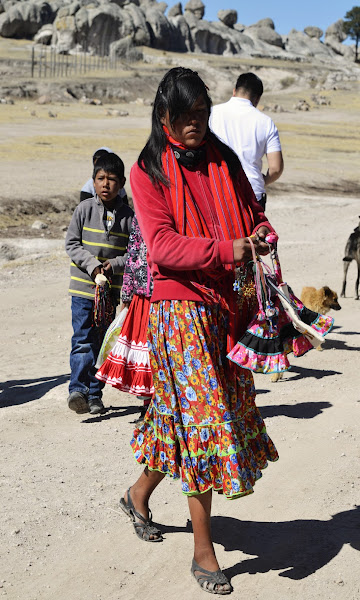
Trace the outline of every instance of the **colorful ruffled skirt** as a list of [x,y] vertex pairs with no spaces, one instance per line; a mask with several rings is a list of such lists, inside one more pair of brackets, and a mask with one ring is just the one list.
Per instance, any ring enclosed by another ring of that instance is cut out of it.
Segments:
[[149,320],[150,300],[144,296],[134,295],[117,341],[109,355],[96,374],[97,378],[122,391],[141,396],[147,397],[151,396],[154,390],[147,339],[148,324]]
[[142,426],[135,430],[131,444],[136,460],[150,469],[159,471],[176,479],[181,477],[183,492],[188,495],[200,494],[213,489],[231,499],[251,493],[255,483],[268,463],[278,459],[276,448],[266,432],[265,426],[255,402],[255,391],[252,373],[234,366],[226,357],[226,342],[228,323],[227,313],[217,305],[210,305],[192,301],[162,301],[151,304],[148,337],[155,392]]

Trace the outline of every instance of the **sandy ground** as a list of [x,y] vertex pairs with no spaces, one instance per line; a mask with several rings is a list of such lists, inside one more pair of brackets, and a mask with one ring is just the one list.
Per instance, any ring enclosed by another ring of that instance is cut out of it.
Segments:
[[[15,239],[4,231],[2,242],[17,249],[15,260],[2,262],[0,295],[2,311],[0,422],[1,466],[0,594],[10,599],[33,600],[154,600],[162,596],[172,600],[205,598],[189,574],[192,554],[192,537],[188,522],[187,503],[178,483],[165,480],[153,495],[151,508],[166,537],[162,544],[150,545],[139,540],[118,505],[119,498],[140,472],[128,445],[139,406],[135,398],[108,388],[105,392],[106,414],[100,417],[78,416],[68,410],[66,402],[69,373],[70,302],[67,296],[68,261],[63,250],[63,232],[57,229],[49,242],[44,232],[36,239]],[[255,377],[260,408],[281,459],[268,467],[252,496],[229,503],[220,496],[214,497],[213,532],[219,562],[236,589],[232,597],[275,600],[359,600],[360,500],[359,490],[360,334],[360,302],[354,300],[355,264],[350,265],[347,298],[341,299],[342,311],[333,314],[336,323],[323,352],[313,351],[292,362],[292,369],[277,385],[261,374]],[[280,235],[279,252],[285,278],[299,295],[303,285],[328,286],[340,292],[342,279],[342,258],[346,239],[358,222],[359,196],[323,193],[324,163],[336,181],[329,155],[310,153],[311,168],[301,171],[306,165],[306,155],[285,154],[284,184],[297,193],[270,193],[268,216]],[[52,156],[24,157],[22,175],[12,184],[5,178],[7,200],[19,189],[28,200],[45,197],[47,187],[75,191],[88,176],[89,153],[83,152],[75,164],[70,143],[71,160],[62,154],[58,162]],[[7,135],[9,173],[15,174],[16,137],[30,132],[15,115],[12,127],[3,120],[0,130]],[[101,119],[88,120],[85,128],[91,150],[101,136]],[[54,135],[79,136],[83,134],[64,118],[63,125],[57,120]],[[102,143],[118,148],[118,140],[107,130]],[[143,109],[140,136],[146,136],[148,113]],[[125,156],[127,166],[135,159],[135,143]],[[44,115],[44,125],[35,135],[52,135]],[[284,143],[290,149],[297,145],[284,132]],[[305,193],[309,181],[316,189],[313,194]],[[346,168],[356,172],[355,162],[347,161]],[[296,115],[295,121],[311,117]],[[70,218],[64,211],[63,224]]]

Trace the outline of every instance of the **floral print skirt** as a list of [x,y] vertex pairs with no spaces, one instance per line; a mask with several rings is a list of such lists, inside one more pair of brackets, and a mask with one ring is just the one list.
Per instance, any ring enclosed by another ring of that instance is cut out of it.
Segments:
[[183,492],[188,495],[200,494],[213,489],[231,499],[251,493],[254,485],[269,461],[276,461],[278,456],[275,446],[267,434],[265,426],[255,402],[255,391],[252,373],[236,366],[226,358],[227,314],[217,305],[210,305],[192,301],[165,300],[151,304],[148,337],[155,392],[142,426],[135,430],[131,444],[136,460],[152,470],[157,470],[174,478],[181,478]]

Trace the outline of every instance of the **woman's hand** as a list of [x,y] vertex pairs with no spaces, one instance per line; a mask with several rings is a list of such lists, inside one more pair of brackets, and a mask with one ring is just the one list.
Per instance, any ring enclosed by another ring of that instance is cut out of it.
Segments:
[[[246,262],[252,259],[252,253],[250,243],[248,238],[240,238],[233,241],[234,259],[234,263],[241,262]],[[271,231],[265,226],[261,226],[257,231],[255,235],[251,237],[256,253],[260,255],[265,255],[269,253],[269,247],[265,240],[266,235]]]
[[106,276],[108,276],[113,274],[113,269],[111,264],[109,260],[105,260],[103,264],[103,271]]

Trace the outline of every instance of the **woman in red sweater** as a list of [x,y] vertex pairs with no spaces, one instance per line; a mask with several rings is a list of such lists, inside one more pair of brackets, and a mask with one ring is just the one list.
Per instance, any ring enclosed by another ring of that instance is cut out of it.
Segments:
[[137,535],[145,541],[162,542],[161,532],[153,525],[148,506],[150,495],[165,475],[181,479],[183,492],[188,498],[194,536],[194,555],[191,571],[202,588],[210,593],[229,594],[233,588],[219,567],[212,543],[210,525],[212,489],[231,499],[249,494],[267,463],[279,458],[256,406],[252,373],[231,364],[226,355],[245,329],[253,310],[254,294],[246,294],[239,307],[233,289],[235,264],[251,261],[250,234],[259,255],[269,252],[264,238],[272,229],[255,197],[236,155],[208,129],[211,102],[205,85],[196,72],[180,67],[170,70],[160,83],[153,107],[151,135],[131,173],[130,179],[137,218],[148,250],[148,261],[154,280],[148,335],[155,392],[142,426],[135,430],[131,443],[136,460],[147,467],[120,501],[121,507],[132,519]]

